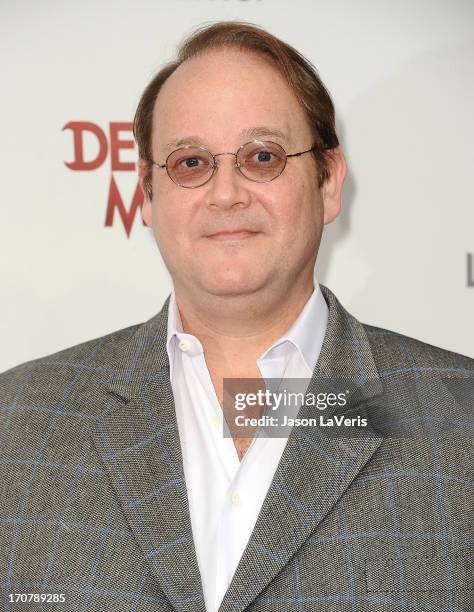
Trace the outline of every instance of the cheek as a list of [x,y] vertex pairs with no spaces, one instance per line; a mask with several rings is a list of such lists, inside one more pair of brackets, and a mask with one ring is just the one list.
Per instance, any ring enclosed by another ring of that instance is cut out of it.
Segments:
[[153,203],[153,223],[156,235],[160,242],[178,241],[182,241],[187,234],[189,229],[193,226],[193,212],[194,208],[190,201],[183,200],[181,193],[178,197],[175,193],[158,193]]
[[315,228],[323,224],[323,214],[321,197],[318,188],[304,177],[295,177],[289,184],[285,192],[278,197],[273,198],[273,202],[272,211],[277,221],[280,233],[285,235],[292,239],[302,234],[313,233]]

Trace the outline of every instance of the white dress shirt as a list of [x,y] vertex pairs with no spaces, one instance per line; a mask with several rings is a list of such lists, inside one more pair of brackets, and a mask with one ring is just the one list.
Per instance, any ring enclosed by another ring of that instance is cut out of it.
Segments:
[[[169,303],[167,347],[170,365],[170,374],[175,404],[194,541],[207,612],[217,611],[249,539],[287,441],[286,438],[255,437],[240,462],[232,438],[223,437],[223,413],[215,392],[205,360],[202,344],[194,335],[184,334],[174,292]],[[272,378],[310,378],[317,361],[327,326],[328,309],[319,285],[315,282],[315,289],[299,316],[287,332],[267,349],[257,361],[263,379]]]

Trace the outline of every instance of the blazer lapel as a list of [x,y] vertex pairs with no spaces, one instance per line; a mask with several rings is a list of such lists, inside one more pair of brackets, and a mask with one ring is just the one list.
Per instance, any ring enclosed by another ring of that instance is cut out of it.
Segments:
[[[294,427],[291,433],[251,537],[218,612],[237,612],[245,609],[282,569],[331,509],[370,459],[382,442],[382,437],[374,431],[361,437],[343,438],[324,435],[319,428],[312,427],[306,428]],[[365,383],[364,402],[381,393],[383,389],[372,355],[368,339],[363,326],[344,309],[332,293],[326,287],[320,286],[329,307],[328,326],[318,362],[308,391],[318,392],[318,377],[326,377],[350,379],[360,385]],[[307,417],[314,416],[314,408],[302,408],[299,416]]]
[[92,431],[93,442],[107,471],[114,491],[129,524],[154,576],[174,608],[182,612],[205,612],[205,606],[193,539],[180,445],[166,350],[167,302],[161,313],[140,327],[117,358],[115,372],[105,385],[103,379],[88,385],[87,397],[104,408]]

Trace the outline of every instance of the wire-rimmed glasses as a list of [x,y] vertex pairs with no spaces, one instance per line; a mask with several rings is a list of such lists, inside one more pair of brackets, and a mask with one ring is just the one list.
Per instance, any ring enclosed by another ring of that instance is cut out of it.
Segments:
[[287,159],[291,157],[297,157],[317,149],[316,145],[302,152],[287,154],[283,147],[277,143],[269,141],[253,140],[240,146],[236,153],[221,153],[213,155],[204,147],[193,145],[186,145],[177,149],[168,155],[164,164],[159,164],[153,160],[149,160],[159,168],[166,168],[169,178],[177,185],[184,188],[195,188],[206,184],[213,176],[218,168],[217,157],[224,155],[235,155],[235,168],[245,177],[255,182],[263,183],[272,181],[282,174],[286,166]]

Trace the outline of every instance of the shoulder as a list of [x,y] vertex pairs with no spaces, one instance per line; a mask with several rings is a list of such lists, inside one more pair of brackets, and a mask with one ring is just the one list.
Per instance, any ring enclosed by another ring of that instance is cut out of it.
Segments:
[[394,331],[381,328],[367,324],[362,324],[366,332],[376,364],[384,369],[393,368],[400,368],[437,371],[448,375],[456,372],[460,375],[474,376],[474,359],[464,355],[444,349]]
[[397,432],[398,435],[423,437],[427,435],[448,436],[452,444],[458,440],[462,448],[466,448],[466,432],[470,435],[474,413],[474,359],[421,341],[399,333],[369,325],[363,324],[371,347],[371,351],[383,386],[384,410],[378,405],[378,417],[390,433]]
[[135,324],[100,337],[92,339],[56,352],[18,365],[0,374],[0,405],[4,406],[21,396],[23,399],[34,396],[43,395],[51,401],[54,401],[56,393],[74,381],[78,376],[87,377],[99,371],[113,370],[115,366],[120,360],[120,355],[123,348],[143,324]]

